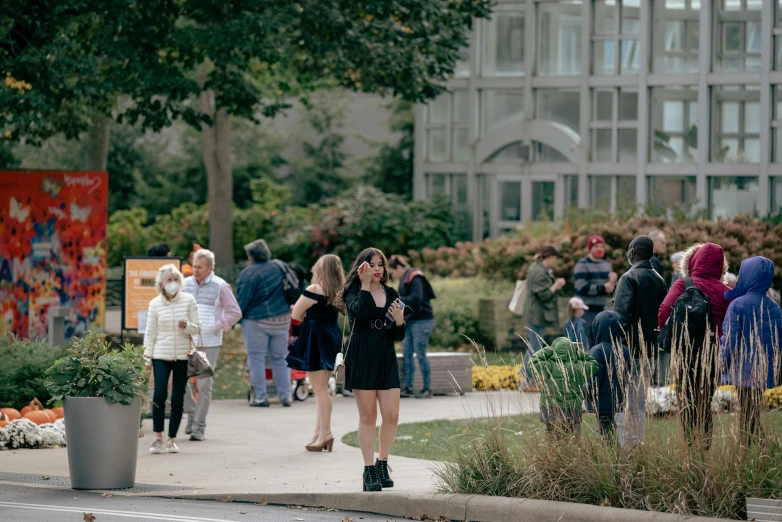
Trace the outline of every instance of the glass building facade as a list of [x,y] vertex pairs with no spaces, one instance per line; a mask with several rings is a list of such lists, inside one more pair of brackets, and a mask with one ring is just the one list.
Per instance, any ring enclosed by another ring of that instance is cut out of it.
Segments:
[[782,207],[782,0],[499,0],[490,20],[477,20],[470,37],[470,46],[447,85],[449,91],[428,104],[416,107],[415,197],[426,198],[439,193],[450,196],[456,212],[464,217],[473,240],[494,235],[533,220],[557,219],[570,207],[614,211],[642,207],[660,212],[682,205],[708,209],[712,218],[742,214],[765,215]]

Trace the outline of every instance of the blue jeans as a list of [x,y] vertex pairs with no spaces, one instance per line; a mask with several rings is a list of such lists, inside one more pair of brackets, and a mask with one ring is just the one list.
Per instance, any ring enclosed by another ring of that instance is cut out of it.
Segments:
[[530,375],[528,367],[529,361],[532,355],[541,349],[543,345],[542,339],[545,333],[545,327],[538,325],[528,324],[529,331],[528,337],[529,345],[525,351],[523,356],[525,384],[530,385],[535,385],[535,379]]
[[414,367],[413,354],[418,361],[422,376],[424,390],[429,390],[430,386],[430,369],[429,362],[426,355],[427,349],[434,326],[434,319],[419,320],[409,321],[406,326],[406,333],[403,342],[403,364],[405,379],[405,387],[412,389],[413,385]]
[[267,400],[265,357],[268,353],[278,398],[287,400],[291,400],[291,387],[290,372],[286,360],[287,354],[288,328],[282,329],[275,329],[267,328],[252,320],[245,320],[241,323],[248,359],[248,365],[250,372],[250,378],[255,391],[257,401],[262,402]]

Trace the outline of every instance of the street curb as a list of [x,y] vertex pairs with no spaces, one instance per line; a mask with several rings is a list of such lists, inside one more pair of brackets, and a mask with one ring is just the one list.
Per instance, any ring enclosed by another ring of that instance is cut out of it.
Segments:
[[636,522],[729,522],[728,519],[720,519],[588,505],[584,504],[517,498],[454,494],[434,494],[385,492],[379,493],[312,493],[222,494],[197,493],[192,494],[161,493],[155,494],[133,495],[139,496],[249,503],[327,508],[370,513],[407,518],[434,519],[440,517],[447,520],[478,522],[625,522],[629,520]]

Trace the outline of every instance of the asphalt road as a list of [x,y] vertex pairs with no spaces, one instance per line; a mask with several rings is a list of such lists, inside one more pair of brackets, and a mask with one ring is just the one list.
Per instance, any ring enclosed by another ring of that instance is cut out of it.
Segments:
[[187,522],[243,522],[247,521],[292,522],[382,522],[390,519],[384,516],[351,512],[308,510],[304,508],[294,509],[276,506],[259,506],[254,504],[114,496],[103,496],[99,493],[61,489],[37,488],[4,484],[0,484],[0,522],[120,522],[144,520]]

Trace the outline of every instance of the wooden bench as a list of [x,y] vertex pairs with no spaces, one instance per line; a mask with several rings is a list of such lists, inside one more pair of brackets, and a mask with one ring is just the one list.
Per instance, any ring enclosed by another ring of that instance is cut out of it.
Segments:
[[[447,352],[437,352],[426,355],[430,365],[430,388],[432,393],[437,395],[450,394],[461,389],[461,393],[472,392],[472,370],[473,364],[471,355],[467,353]],[[424,388],[418,360],[414,356],[414,371],[413,389],[417,392]],[[401,386],[405,386],[403,355],[397,354]]]

